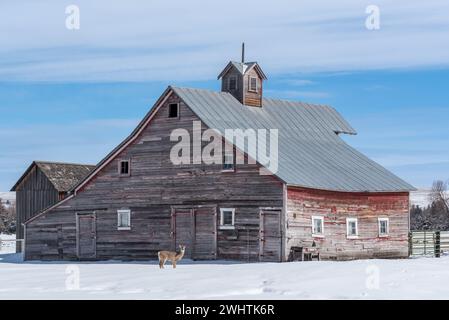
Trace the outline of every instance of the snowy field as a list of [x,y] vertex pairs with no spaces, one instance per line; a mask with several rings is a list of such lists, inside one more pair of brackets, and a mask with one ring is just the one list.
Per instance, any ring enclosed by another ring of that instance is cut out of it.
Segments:
[[422,208],[424,208],[431,204],[430,195],[430,190],[426,189],[417,189],[419,190],[410,192],[410,201],[412,205],[417,205],[421,207]]
[[139,263],[106,262],[100,263],[51,263],[21,262],[17,254],[0,254],[0,299],[449,299],[449,256],[439,258],[424,258],[397,260],[364,260],[345,262],[316,261],[312,262],[274,263],[235,263],[220,261],[205,263],[183,260],[175,270],[167,266],[165,270],[160,270],[155,262]]

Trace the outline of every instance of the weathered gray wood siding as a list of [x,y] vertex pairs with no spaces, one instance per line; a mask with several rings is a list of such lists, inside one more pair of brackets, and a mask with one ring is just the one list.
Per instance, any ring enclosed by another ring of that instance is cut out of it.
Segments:
[[[75,218],[76,212],[96,212],[97,236],[96,253],[98,259],[142,259],[155,258],[159,250],[172,248],[171,225],[171,206],[217,205],[217,220],[220,219],[220,208],[235,208],[235,230],[217,230],[217,258],[250,260],[255,261],[259,259],[259,215],[261,207],[282,207],[283,195],[282,183],[276,177],[259,175],[259,165],[237,165],[236,172],[221,172],[222,166],[201,164],[193,165],[172,165],[169,156],[171,147],[177,142],[171,142],[169,136],[173,129],[185,128],[192,134],[192,122],[200,120],[177,96],[173,95],[164,104],[141,135],[108,165],[75,197],[67,201],[55,209],[27,224],[26,259],[76,259],[76,229]],[[117,230],[117,209],[131,209],[131,230]],[[124,177],[118,175],[118,159],[131,159],[131,175]],[[168,118],[168,103],[180,103],[180,118]]]
[[[243,80],[243,76],[239,71],[234,68],[231,68],[222,78],[222,86],[221,91],[230,93],[238,100],[242,103],[243,103],[243,99],[244,93],[245,88]],[[229,90],[229,82],[231,77],[235,77],[235,78],[237,82],[237,88],[234,90]]]
[[[263,89],[263,81],[260,77],[259,75],[254,68],[253,69],[249,71],[245,74],[243,78],[244,94],[244,104],[250,106],[261,107],[262,105]],[[249,90],[250,88],[250,78],[252,77],[257,78],[257,90],[256,92]]]
[[42,210],[54,204],[58,201],[58,192],[53,185],[38,167],[34,166],[16,189],[16,214],[17,220],[16,239],[23,239],[24,236],[22,223],[35,215]]

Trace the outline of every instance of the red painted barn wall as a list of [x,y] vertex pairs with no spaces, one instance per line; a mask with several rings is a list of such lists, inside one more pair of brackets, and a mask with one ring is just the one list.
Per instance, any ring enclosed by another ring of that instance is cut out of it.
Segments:
[[[289,187],[287,191],[286,240],[286,256],[290,251],[291,246],[310,246],[314,240],[320,250],[322,258],[342,260],[361,258],[400,258],[408,256],[409,208],[409,192],[395,193],[355,193],[335,192]],[[312,237],[312,219],[315,215],[324,217],[324,238]],[[346,235],[346,221],[348,217],[358,218],[358,239],[348,239]],[[379,237],[378,230],[378,217],[389,217],[389,237]]]

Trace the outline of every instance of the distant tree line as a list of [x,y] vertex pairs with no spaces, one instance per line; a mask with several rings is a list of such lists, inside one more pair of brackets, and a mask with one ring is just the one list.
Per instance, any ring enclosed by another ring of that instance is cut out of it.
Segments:
[[0,198],[0,233],[6,233],[8,234],[15,233],[16,227],[16,208],[14,204],[9,205],[8,207],[4,206]]
[[411,207],[410,218],[411,230],[449,230],[449,201],[448,182],[444,182],[439,180],[434,182],[429,196],[430,198],[431,204],[424,208],[414,205]]

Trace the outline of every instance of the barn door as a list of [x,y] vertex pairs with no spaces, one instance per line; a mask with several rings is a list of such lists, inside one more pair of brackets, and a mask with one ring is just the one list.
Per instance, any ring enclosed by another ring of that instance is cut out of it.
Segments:
[[216,213],[216,206],[212,207],[199,207],[194,209],[195,214],[194,217],[195,232],[194,243],[194,253],[193,255],[194,259],[203,260],[211,260],[216,259],[216,220],[217,222]]
[[261,210],[260,213],[259,256],[259,261],[281,262],[282,243],[281,222],[280,218],[281,216],[281,210]]
[[83,214],[77,213],[77,253],[79,259],[92,259],[96,258],[96,218],[95,213]]
[[172,209],[172,230],[173,250],[177,250],[181,244],[186,246],[184,257],[190,259],[192,258],[192,240],[193,230],[192,226],[193,214],[193,209]]
[[206,259],[204,260],[216,259],[216,206],[195,206],[197,207],[183,208],[172,208],[172,233],[173,249],[177,250],[180,244],[186,245],[185,257],[188,258],[197,260]]

